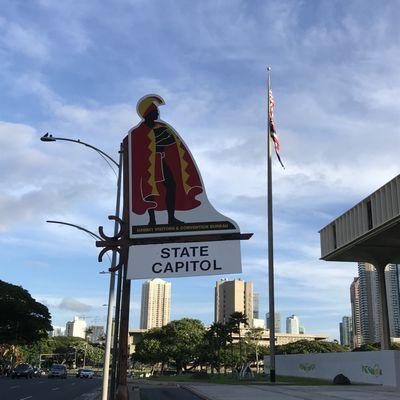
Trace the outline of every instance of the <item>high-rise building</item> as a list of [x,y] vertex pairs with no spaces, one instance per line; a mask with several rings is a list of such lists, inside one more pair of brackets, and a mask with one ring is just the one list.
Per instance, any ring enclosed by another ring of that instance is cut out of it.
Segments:
[[373,265],[366,263],[358,263],[358,269],[360,284],[360,308],[361,330],[362,343],[380,342],[380,306],[378,278],[377,274]]
[[[279,312],[275,312],[275,319],[274,323],[275,327],[275,333],[281,333],[281,316]],[[268,312],[266,315],[266,325],[267,329],[270,329],[269,314]]]
[[305,327],[303,326],[299,326],[299,334],[301,334],[305,335],[306,333]]
[[355,348],[361,346],[362,342],[361,329],[360,301],[360,282],[359,277],[355,277],[350,287],[350,293],[352,316],[353,338],[351,345],[351,347]]
[[80,318],[76,315],[73,320],[66,323],[65,336],[76,337],[85,338],[86,336],[86,331],[87,325],[85,320]]
[[157,278],[143,283],[142,288],[141,306],[140,329],[149,329],[157,327],[162,327],[170,322],[170,311],[171,289],[171,283],[165,281]]
[[52,337],[64,336],[65,330],[65,328],[59,327],[53,327],[53,331],[48,332],[49,336]]
[[253,296],[253,319],[259,319],[259,293],[254,293]]
[[340,333],[340,344],[344,346],[353,346],[353,336],[352,321],[352,317],[348,316],[344,316],[343,318],[342,316],[342,323],[341,321],[339,325]]
[[215,322],[219,322],[226,323],[229,319],[230,315],[235,312],[242,312],[247,316],[249,327],[253,326],[253,282],[245,282],[240,279],[229,281],[225,279],[222,279],[216,282],[215,293],[215,313],[214,318]]
[[299,319],[296,315],[292,315],[292,316],[286,318],[286,333],[293,334],[298,334],[301,332],[299,331],[300,323]]
[[[355,345],[364,343],[379,342],[381,334],[381,306],[380,301],[378,275],[373,265],[366,263],[358,263],[358,270],[359,274],[358,281],[358,285],[359,301],[358,299],[360,328],[357,325],[357,302],[355,290],[356,288],[356,277],[351,287],[352,315],[353,322],[354,340]],[[400,337],[400,266],[396,264],[389,264],[385,270],[385,278],[387,298],[390,332],[391,337]],[[358,340],[358,330],[360,330],[360,340]]]
[[105,335],[104,326],[90,325],[87,330],[88,332],[87,336],[88,340],[92,343],[99,343],[104,335]]
[[392,337],[400,337],[400,264],[389,264],[386,268],[385,273],[385,277],[387,297],[389,319],[390,333]]

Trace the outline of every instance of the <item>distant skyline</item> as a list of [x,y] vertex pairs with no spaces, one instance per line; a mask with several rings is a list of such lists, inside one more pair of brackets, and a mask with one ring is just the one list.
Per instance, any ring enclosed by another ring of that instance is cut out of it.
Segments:
[[[400,8],[396,1],[387,0],[374,7],[368,0],[301,2],[287,0],[251,1],[227,0],[202,2],[119,0],[107,2],[34,0],[27,2],[4,2],[0,19],[0,215],[0,279],[25,287],[33,297],[49,306],[55,326],[62,326],[75,315],[86,315],[88,324],[105,323],[109,276],[98,272],[108,268],[107,260],[99,265],[93,239],[71,228],[45,224],[48,219],[77,223],[95,232],[100,224],[110,233],[113,229],[106,217],[115,211],[116,176],[97,154],[82,146],[66,143],[43,143],[38,139],[45,132],[90,142],[117,158],[120,140],[139,120],[135,110],[137,99],[148,93],[159,93],[167,103],[160,108],[161,118],[175,127],[190,149],[198,165],[210,200],[217,210],[238,222],[242,232],[255,232],[251,240],[242,244],[243,274],[227,276],[254,282],[254,291],[259,294],[259,315],[268,313],[265,144],[266,138],[266,67],[271,64],[276,124],[285,171],[274,157],[274,197],[276,305],[282,316],[297,314],[308,332],[328,334],[332,339],[339,339],[338,321],[350,312],[349,286],[357,272],[357,263],[328,263],[320,260],[318,229],[399,173],[400,122],[399,27]],[[172,279],[171,318],[194,317],[208,323],[213,322],[215,281],[226,276]],[[139,327],[141,281],[132,282],[130,327]]]

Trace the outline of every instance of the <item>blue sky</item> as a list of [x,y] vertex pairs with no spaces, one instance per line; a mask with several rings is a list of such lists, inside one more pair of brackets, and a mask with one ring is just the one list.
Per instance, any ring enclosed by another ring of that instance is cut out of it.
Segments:
[[[104,2],[90,1],[0,1],[2,12],[0,18],[0,278],[27,288],[36,299],[49,305],[54,325],[61,326],[75,315],[86,315],[89,323],[103,323],[106,311],[108,276],[98,273],[107,266],[96,263],[98,252],[90,238],[69,228],[46,225],[46,218],[78,223],[95,231],[99,225],[107,225],[107,215],[114,213],[116,179],[102,159],[85,148],[65,143],[44,144],[38,140],[44,132],[89,141],[116,157],[121,138],[139,121],[135,111],[136,101],[146,93],[159,93],[166,101],[160,116],[177,129],[195,156],[211,201],[218,210],[236,220],[244,232],[255,232],[254,239],[242,245],[243,279],[252,280],[259,295],[262,316],[267,310],[266,213],[265,193],[266,67],[272,65],[272,83],[276,105],[275,117],[286,171],[274,161],[276,292],[276,307],[283,318],[295,312],[308,332],[324,333],[337,338],[339,319],[350,312],[349,286],[357,271],[355,264],[320,262],[318,229],[398,173],[400,87],[399,10],[397,1],[204,1],[200,2],[121,0]],[[215,277],[172,279],[172,318],[195,317],[209,323],[213,318],[213,300]],[[131,327],[138,327],[141,281],[132,283]]]

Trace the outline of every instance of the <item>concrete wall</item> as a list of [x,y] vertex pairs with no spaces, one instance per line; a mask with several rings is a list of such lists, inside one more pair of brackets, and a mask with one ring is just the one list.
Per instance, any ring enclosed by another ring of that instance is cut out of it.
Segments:
[[[286,376],[310,377],[331,380],[338,374],[341,373],[349,378],[353,382],[373,384],[380,384],[400,388],[400,351],[387,350],[385,351],[357,352],[329,353],[284,355],[276,355],[276,374]],[[264,357],[264,371],[269,374],[269,356]]]

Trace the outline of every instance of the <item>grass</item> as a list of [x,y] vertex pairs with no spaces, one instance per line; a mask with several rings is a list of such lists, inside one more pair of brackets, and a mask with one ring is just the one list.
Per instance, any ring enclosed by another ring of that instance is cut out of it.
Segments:
[[[199,378],[189,374],[182,374],[184,375],[162,376],[151,377],[146,380],[160,382],[194,382],[201,383],[224,384],[230,384],[247,385],[269,383],[269,380],[265,376],[259,375],[250,380],[237,378],[236,376],[219,374],[210,375],[206,378]],[[290,385],[314,386],[331,385],[331,381],[321,379],[300,377],[277,376],[277,383],[282,383]]]

